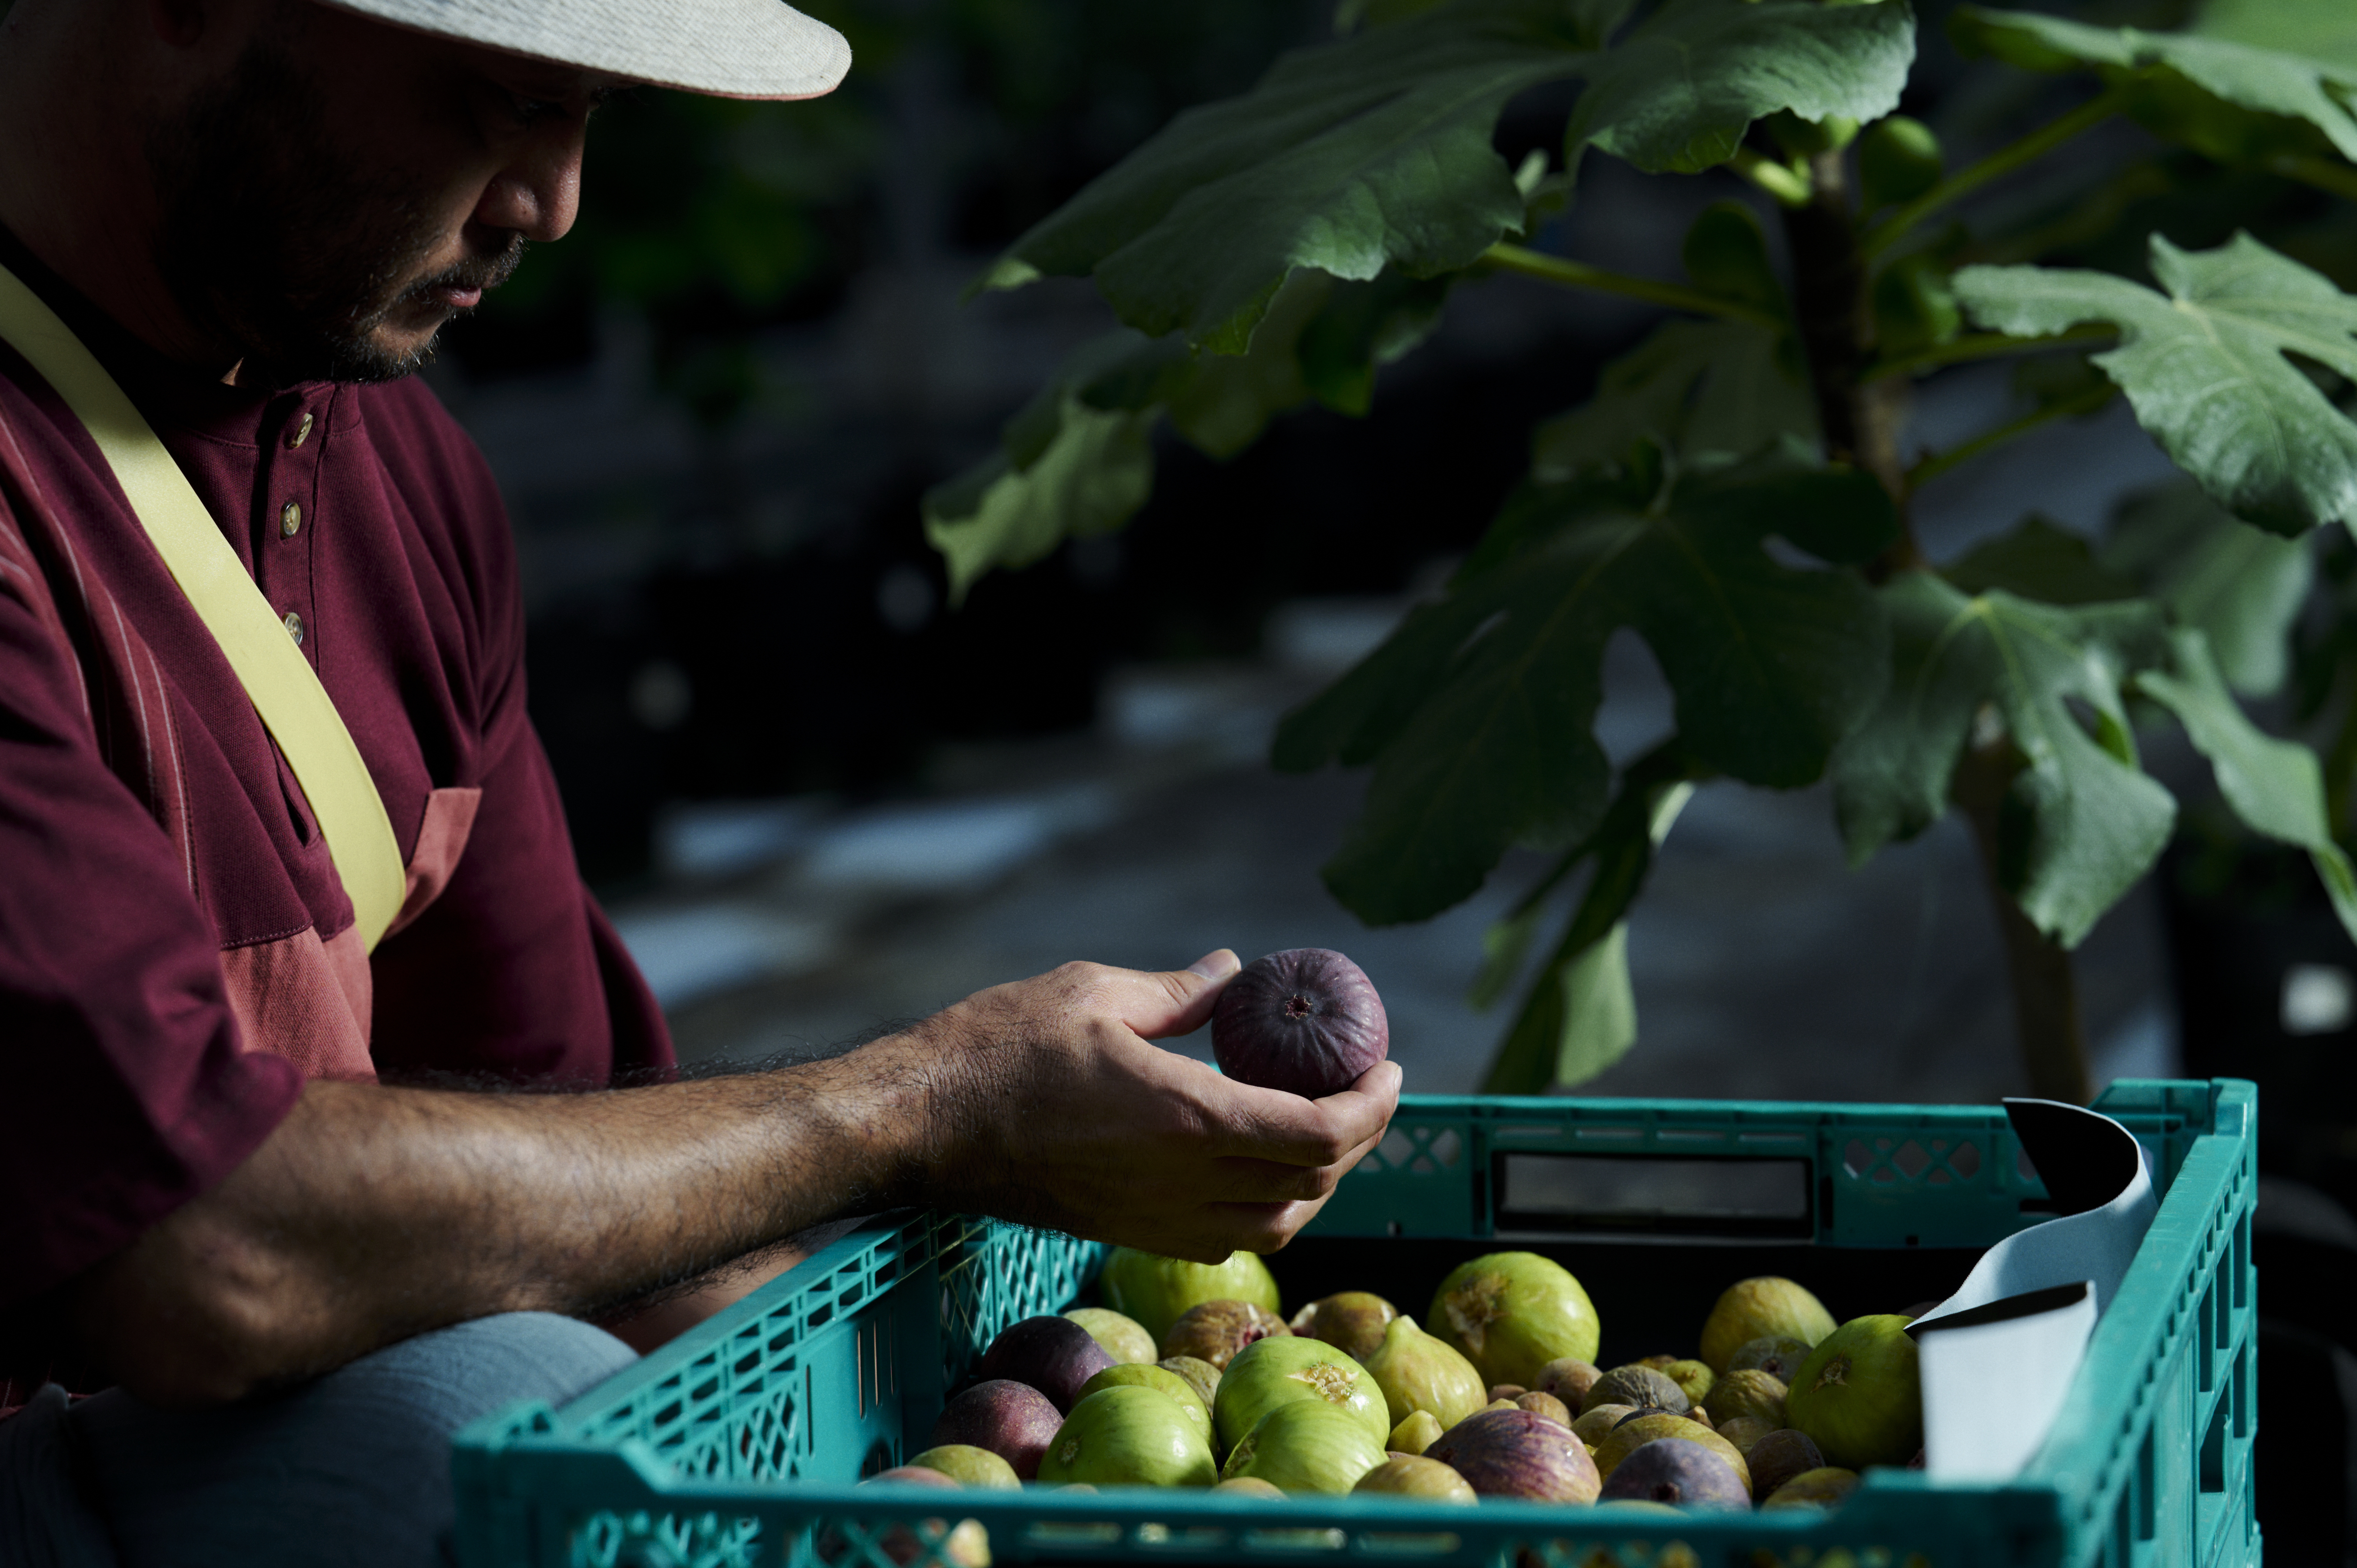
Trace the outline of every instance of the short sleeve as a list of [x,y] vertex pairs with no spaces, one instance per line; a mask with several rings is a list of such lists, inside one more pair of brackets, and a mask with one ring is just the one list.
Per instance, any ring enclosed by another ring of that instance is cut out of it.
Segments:
[[99,756],[78,664],[47,607],[46,577],[0,499],[0,1070],[8,1088],[0,1100],[0,1306],[41,1294],[120,1249],[157,1220],[216,1185],[265,1141],[301,1094],[301,1074],[283,1058],[243,1051],[223,983],[212,930],[191,889],[187,862],[149,811]]

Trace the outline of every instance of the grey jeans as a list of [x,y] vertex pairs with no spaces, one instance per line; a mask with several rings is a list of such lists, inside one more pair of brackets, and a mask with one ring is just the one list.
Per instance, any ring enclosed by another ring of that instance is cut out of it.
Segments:
[[605,1331],[562,1316],[533,1313],[492,1316],[396,1344],[292,1391],[229,1407],[192,1412],[160,1412],[114,1390],[70,1406],[53,1386],[0,1427],[0,1563],[14,1568],[255,1568],[320,1564],[353,1568],[430,1568],[451,1561],[450,1438],[466,1423],[521,1398],[562,1403],[629,1364],[636,1354]]

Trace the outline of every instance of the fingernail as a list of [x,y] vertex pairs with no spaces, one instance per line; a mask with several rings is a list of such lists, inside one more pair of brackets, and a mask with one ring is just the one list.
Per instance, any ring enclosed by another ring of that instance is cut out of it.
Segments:
[[1188,966],[1188,972],[1207,979],[1222,979],[1241,968],[1240,961],[1232,950],[1222,948],[1207,954]]

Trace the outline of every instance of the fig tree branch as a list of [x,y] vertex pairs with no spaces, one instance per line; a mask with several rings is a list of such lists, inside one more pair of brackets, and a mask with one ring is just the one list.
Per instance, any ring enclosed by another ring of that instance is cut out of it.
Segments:
[[2050,336],[2022,338],[2000,333],[1969,334],[1913,352],[1878,360],[1861,372],[1861,380],[1870,381],[1900,375],[1910,375],[1953,364],[2044,351],[2078,343],[2104,341],[2117,338],[2117,328],[2108,323],[2089,323]]
[[2056,401],[2011,422],[1987,431],[1948,450],[1921,458],[1906,470],[1906,484],[1910,492],[1943,474],[2055,420],[2095,413],[2115,397],[2117,389],[2107,381],[2074,396]]
[[1692,313],[1781,329],[1788,324],[1771,313],[1743,302],[1722,298],[1690,287],[1620,273],[1503,242],[1491,246],[1481,258],[1493,268],[1570,287],[1616,295]]
[[1868,258],[1878,255],[1927,218],[1994,180],[2028,165],[2111,117],[2123,105],[2124,91],[2112,88],[2044,126],[1948,177],[1921,196],[1899,207],[1867,233],[1861,248]]

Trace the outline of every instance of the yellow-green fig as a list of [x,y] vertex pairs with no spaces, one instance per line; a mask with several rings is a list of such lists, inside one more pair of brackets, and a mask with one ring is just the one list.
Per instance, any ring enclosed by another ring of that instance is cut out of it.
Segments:
[[1255,1476],[1238,1476],[1222,1479],[1211,1488],[1212,1493],[1250,1498],[1264,1500],[1284,1500],[1286,1495],[1281,1488]]
[[906,1466],[935,1471],[964,1485],[990,1489],[1020,1489],[1021,1483],[1013,1466],[998,1454],[975,1445],[953,1444],[931,1447],[908,1460]]
[[1050,1485],[1076,1481],[1100,1485],[1129,1485],[1210,1487],[1219,1477],[1208,1443],[1176,1399],[1156,1389],[1133,1385],[1104,1388],[1078,1400],[1040,1462],[1039,1480]]
[[1387,1440],[1387,1451],[1419,1455],[1439,1438],[1445,1429],[1430,1411],[1416,1410],[1396,1425]]
[[1608,1479],[1621,1460],[1649,1443],[1665,1438],[1678,1438],[1698,1443],[1726,1461],[1749,1489],[1751,1481],[1748,1463],[1741,1452],[1719,1434],[1679,1415],[1651,1414],[1625,1420],[1596,1445],[1595,1457],[1598,1472]]
[[1191,1307],[1209,1301],[1230,1300],[1250,1303],[1273,1315],[1280,1313],[1280,1294],[1264,1262],[1255,1254],[1239,1251],[1221,1264],[1200,1264],[1117,1246],[1108,1256],[1097,1282],[1107,1306],[1136,1321],[1159,1344],[1180,1316]]
[[1849,1469],[1835,1466],[1814,1469],[1799,1475],[1774,1491],[1760,1506],[1763,1510],[1799,1508],[1830,1509],[1838,1506],[1858,1484],[1859,1477]]
[[1120,1312],[1101,1308],[1075,1308],[1061,1315],[1087,1330],[1092,1338],[1119,1364],[1150,1364],[1159,1359],[1156,1340],[1140,1324]]
[[1433,1335],[1459,1351],[1476,1368],[1484,1384],[1511,1383],[1529,1389],[1551,1363],[1564,1358],[1593,1361],[1601,1331],[1595,1309],[1579,1281],[1558,1263],[1532,1252],[1501,1252],[1473,1259],[1452,1271],[1437,1288],[1426,1320]]
[[1777,1276],[1758,1276],[1740,1281],[1722,1293],[1706,1322],[1701,1336],[1698,1359],[1718,1374],[1727,1370],[1734,1352],[1761,1336],[1784,1336],[1815,1346],[1835,1330],[1835,1319],[1813,1294],[1793,1281]]
[[1369,1471],[1386,1462],[1382,1437],[1371,1435],[1362,1420],[1348,1409],[1318,1399],[1291,1401],[1271,1408],[1232,1450],[1222,1475],[1222,1479],[1252,1477],[1265,1480],[1287,1493],[1346,1493]]
[[1862,1316],[1843,1325],[1819,1343],[1794,1379],[1786,1397],[1787,1422],[1816,1442],[1830,1466],[1856,1471],[1873,1465],[1905,1466],[1922,1443],[1921,1398],[1915,1341],[1903,1331],[1912,1319],[1900,1314]]
[[1422,1330],[1411,1316],[1394,1317],[1386,1326],[1382,1343],[1362,1364],[1383,1392],[1391,1422],[1396,1425],[1416,1411],[1430,1412],[1444,1431],[1487,1403],[1481,1376],[1462,1354],[1437,1337]]
[[1774,1376],[1760,1370],[1731,1371],[1711,1387],[1706,1404],[1714,1424],[1723,1430],[1726,1423],[1738,1417],[1757,1418],[1771,1429],[1786,1425],[1786,1385]]
[[1393,1425],[1383,1390],[1367,1371],[1340,1350],[1321,1341],[1288,1335],[1258,1340],[1243,1348],[1223,1371],[1211,1412],[1220,1440],[1232,1450],[1272,1410],[1284,1403],[1305,1402],[1327,1404],[1346,1412],[1361,1423],[1379,1452]]
[[1159,1366],[1121,1363],[1094,1374],[1082,1388],[1082,1398],[1109,1387],[1135,1386],[1156,1389],[1173,1399],[1189,1416],[1207,1443],[1213,1441],[1210,1410],[1186,1379]]
[[1471,1487],[1457,1471],[1440,1462],[1418,1456],[1392,1457],[1361,1477],[1352,1488],[1354,1492],[1409,1497],[1424,1500],[1472,1505],[1480,1500]]

